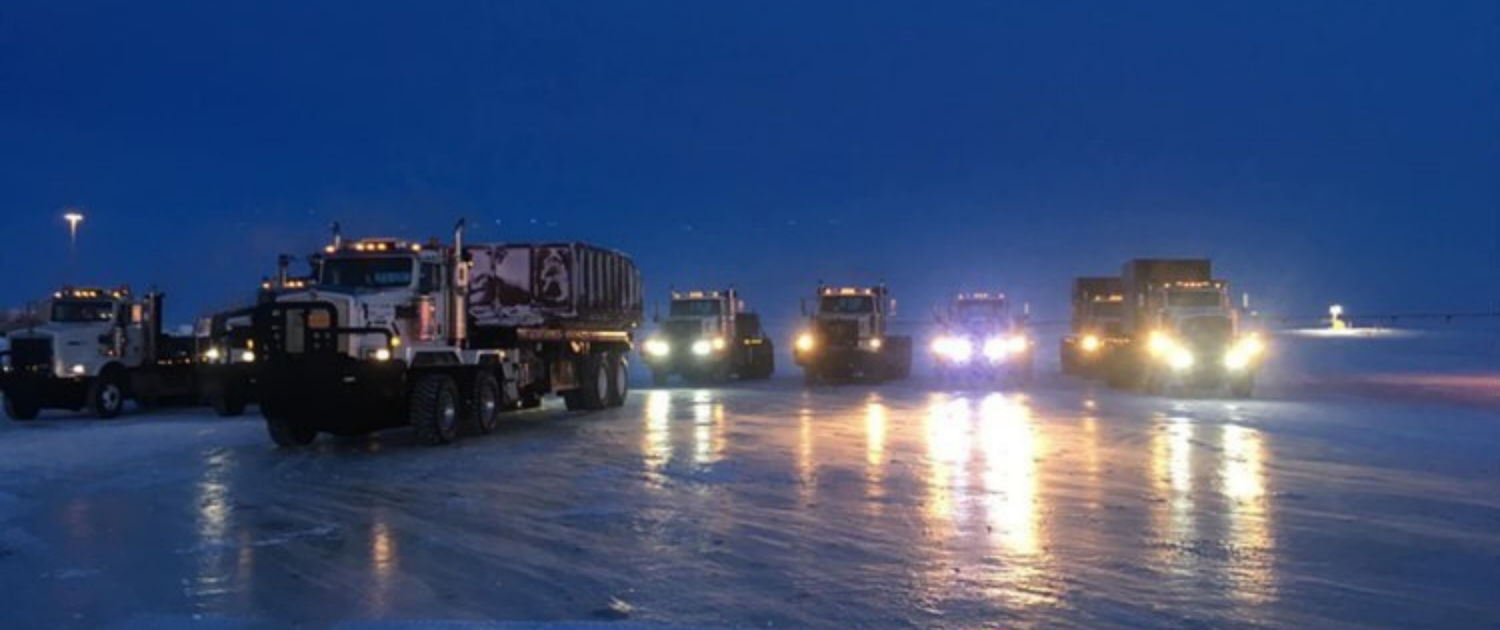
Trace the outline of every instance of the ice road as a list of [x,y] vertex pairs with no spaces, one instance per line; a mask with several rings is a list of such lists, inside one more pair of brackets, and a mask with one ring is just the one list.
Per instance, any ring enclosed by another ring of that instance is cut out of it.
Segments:
[[1142,397],[1051,376],[1024,391],[945,391],[930,381],[806,390],[792,377],[746,386],[636,390],[625,408],[591,415],[570,415],[555,407],[514,416],[500,433],[442,448],[420,448],[405,431],[354,440],[323,437],[308,451],[284,452],[271,447],[257,416],[225,421],[193,410],[99,422],[60,416],[0,426],[0,628],[272,628],[492,627],[896,628],[1500,628],[1500,411],[1485,396],[1401,395],[1398,374],[1336,373],[1315,354],[1337,347],[1283,353],[1294,358],[1254,401]]

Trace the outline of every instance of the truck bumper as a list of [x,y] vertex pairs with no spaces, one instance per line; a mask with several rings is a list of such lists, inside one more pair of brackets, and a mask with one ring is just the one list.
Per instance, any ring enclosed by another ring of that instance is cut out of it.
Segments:
[[403,425],[407,422],[406,395],[408,387],[404,361],[359,361],[343,356],[333,356],[272,361],[257,365],[254,380],[263,415],[319,431],[343,434],[357,434]]
[[59,378],[48,374],[19,372],[2,372],[0,376],[0,389],[5,396],[18,399],[25,398],[40,408],[77,410],[83,408],[86,403],[90,381],[87,377]]

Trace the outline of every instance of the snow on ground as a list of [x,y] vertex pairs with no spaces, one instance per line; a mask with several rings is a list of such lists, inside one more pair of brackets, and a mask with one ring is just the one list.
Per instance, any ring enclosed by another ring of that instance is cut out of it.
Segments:
[[365,439],[324,438],[306,452],[277,452],[254,417],[226,421],[192,409],[104,422],[58,417],[0,428],[0,628],[83,628],[682,628],[1377,628],[1500,627],[1500,408],[1488,401],[1388,384],[1369,390],[1342,384],[1367,379],[1483,380],[1496,373],[1494,337],[1434,334],[1364,340],[1278,336],[1262,396],[1249,401],[1144,397],[1050,376],[1026,391],[946,391],[929,380],[805,390],[789,368],[776,381],[713,389],[637,390],[625,408],[589,416],[553,408],[518,415],[498,434],[443,448],[422,448],[400,430]]

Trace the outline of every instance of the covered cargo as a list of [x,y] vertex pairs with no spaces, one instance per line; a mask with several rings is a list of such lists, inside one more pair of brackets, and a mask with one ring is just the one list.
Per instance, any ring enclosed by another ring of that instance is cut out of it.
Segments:
[[643,293],[640,273],[632,260],[622,253],[592,245],[576,243],[471,245],[464,248],[471,260],[467,309],[471,324],[475,329],[492,328],[553,327],[620,330],[638,327],[643,317]]

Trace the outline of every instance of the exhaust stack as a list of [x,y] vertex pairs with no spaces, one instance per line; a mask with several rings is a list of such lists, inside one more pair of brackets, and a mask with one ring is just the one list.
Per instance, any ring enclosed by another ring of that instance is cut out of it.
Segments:
[[469,264],[465,252],[463,239],[466,223],[465,219],[459,219],[454,229],[453,243],[450,255],[450,264],[452,268],[452,280],[449,293],[449,318],[450,344],[459,348],[466,347],[467,329],[467,296],[469,285]]

